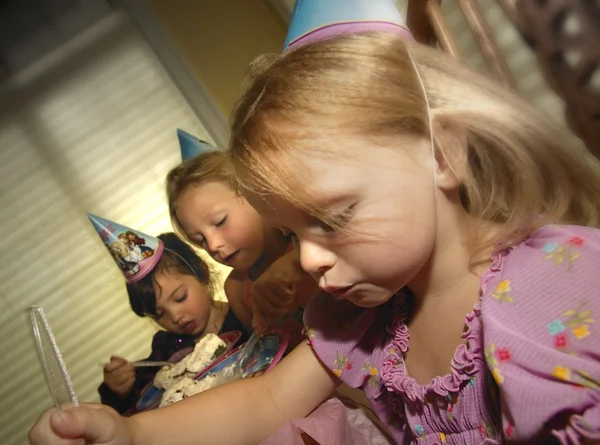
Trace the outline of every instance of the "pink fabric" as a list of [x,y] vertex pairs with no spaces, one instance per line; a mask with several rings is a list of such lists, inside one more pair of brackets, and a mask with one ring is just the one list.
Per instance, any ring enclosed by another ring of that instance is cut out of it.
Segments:
[[514,439],[530,443],[545,443],[552,435],[564,444],[578,444],[585,438],[600,439],[600,330],[596,328],[596,318],[600,312],[600,230],[571,226],[547,226],[535,232],[521,244],[496,255],[488,271],[481,279],[482,293],[481,301],[465,319],[467,329],[450,365],[451,372],[423,386],[406,374],[402,357],[409,347],[409,331],[406,324],[411,298],[407,291],[402,291],[388,303],[377,308],[363,309],[320,293],[307,307],[305,318],[309,340],[322,362],[345,383],[352,387],[363,388],[378,416],[387,426],[397,443],[442,444],[492,444]]
[[261,445],[301,445],[305,444],[300,434],[305,433],[320,445],[391,445],[390,441],[379,430],[360,408],[348,409],[340,400],[333,398],[324,403],[306,418],[294,420],[286,423],[273,435],[261,443]]

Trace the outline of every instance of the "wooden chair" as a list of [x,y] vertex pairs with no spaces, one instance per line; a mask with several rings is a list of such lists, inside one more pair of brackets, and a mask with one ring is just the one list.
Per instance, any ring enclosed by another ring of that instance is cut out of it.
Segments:
[[[564,101],[566,120],[573,131],[579,136],[594,155],[600,157],[600,2],[593,0],[496,0],[507,16],[536,55],[541,69],[549,84]],[[408,0],[407,23],[417,41],[433,45],[438,44],[442,49],[455,57],[460,57],[458,48],[441,10],[441,0]],[[486,63],[492,73],[497,79],[510,87],[515,88],[516,83],[476,0],[443,0],[457,2]]]

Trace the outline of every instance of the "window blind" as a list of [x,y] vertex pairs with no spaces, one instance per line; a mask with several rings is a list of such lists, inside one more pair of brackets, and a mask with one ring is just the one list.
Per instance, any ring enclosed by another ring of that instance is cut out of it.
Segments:
[[[0,92],[0,348],[2,366],[0,385],[0,442],[5,445],[27,444],[27,431],[43,410],[52,404],[37,357],[27,310],[34,303],[44,308],[73,380],[76,393],[81,401],[99,401],[96,389],[102,379],[101,363],[114,353],[135,361],[149,353],[151,338],[157,328],[148,320],[139,318],[130,311],[123,278],[85,215],[88,211],[152,235],[171,230],[164,189],[165,173],[181,161],[175,129],[179,127],[209,141],[209,136],[146,43],[124,16],[114,13],[34,66],[13,78]],[[222,279],[227,269],[215,266]]]

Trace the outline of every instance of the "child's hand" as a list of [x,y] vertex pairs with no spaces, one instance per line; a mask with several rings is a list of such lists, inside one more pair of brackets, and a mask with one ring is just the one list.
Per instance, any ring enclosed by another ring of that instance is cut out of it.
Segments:
[[133,433],[127,419],[121,416],[111,408],[103,405],[87,404],[79,407],[71,408],[64,411],[58,411],[53,408],[43,413],[29,432],[29,441],[31,445],[73,445],[77,444],[84,445],[90,443],[101,445],[129,445],[133,443],[132,437]]
[[269,325],[279,316],[286,314],[288,310],[300,306],[305,306],[307,298],[298,298],[307,294],[311,296],[317,290],[317,286],[313,278],[303,271],[298,257],[298,253],[294,251],[283,256],[271,265],[256,281],[252,286],[251,293],[253,304],[253,326],[258,332]]
[[125,397],[130,393],[134,386],[136,376],[134,366],[126,360],[117,356],[111,356],[111,361],[104,366],[104,383],[121,398]]

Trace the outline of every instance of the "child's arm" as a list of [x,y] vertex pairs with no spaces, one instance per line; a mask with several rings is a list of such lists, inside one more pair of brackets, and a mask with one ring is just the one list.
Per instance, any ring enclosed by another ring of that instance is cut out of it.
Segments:
[[313,277],[302,269],[299,251],[297,248],[286,254],[286,256],[293,266],[299,269],[302,273],[296,284],[296,294],[294,304],[295,304],[305,308],[308,303],[319,291],[318,283]]
[[[111,363],[105,367],[104,380],[98,389],[102,403],[112,407],[121,414],[132,411],[139,398],[142,391],[154,378],[158,369],[141,367],[134,369],[132,365],[123,359],[111,357]],[[151,349],[151,354],[144,360],[153,361],[163,361],[168,360],[171,355],[177,351],[173,338],[166,331],[158,331],[153,337]],[[134,378],[129,387],[129,392],[122,388],[121,394],[115,390],[119,386],[126,386],[124,379],[126,373],[130,373]],[[122,362],[120,366],[118,362]]]
[[110,362],[104,366],[104,379],[98,390],[102,404],[110,406],[120,413],[124,413],[130,409],[135,404],[141,388],[141,382],[138,382],[136,371],[131,363],[120,357],[116,356],[111,356]]
[[277,430],[280,425],[293,418],[304,417],[317,407],[334,389],[338,382],[320,362],[308,345],[304,343],[298,347],[272,371],[264,376],[240,381],[217,388],[164,409],[153,411],[133,419],[134,430],[141,431],[142,435],[134,443],[147,444],[158,443],[183,444],[197,445],[199,440],[207,444],[256,444]]
[[244,300],[244,275],[234,270],[233,269],[227,278],[224,284],[224,289],[230,308],[236,317],[244,326],[248,332],[252,332],[252,320],[253,322],[252,308],[247,306]]
[[275,261],[256,281],[251,290],[254,308],[254,325],[266,326],[270,324],[278,316],[285,314],[288,310],[300,307],[305,307],[308,302],[318,290],[317,282],[301,268],[298,250],[292,250]]
[[106,407],[84,406],[65,411],[68,421],[64,421],[55,414],[44,413],[30,432],[30,440],[33,445],[55,445],[73,443],[71,438],[85,438],[87,442],[106,445],[149,445],[156,444],[185,445],[216,444],[231,445],[256,444],[277,430],[285,421],[307,415],[332,392],[338,382],[320,362],[307,344],[303,343],[276,367],[269,374],[224,385],[167,407],[126,418],[120,417]]

